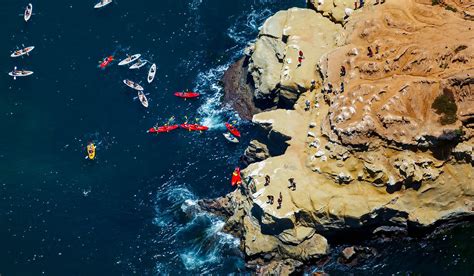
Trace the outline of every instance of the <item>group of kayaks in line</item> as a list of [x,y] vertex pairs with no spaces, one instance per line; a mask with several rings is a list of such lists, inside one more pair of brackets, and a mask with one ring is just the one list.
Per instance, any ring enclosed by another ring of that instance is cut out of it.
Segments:
[[[148,130],[147,133],[156,134],[163,133],[167,133],[181,128],[190,131],[208,131],[209,127],[202,125],[196,124],[192,124],[185,122],[186,123],[172,125],[156,126]],[[224,133],[224,137],[230,142],[235,143],[239,142],[238,138],[240,138],[241,134],[236,127],[231,124],[226,122],[225,126],[229,132],[228,133]],[[94,143],[90,142],[87,146],[87,154],[86,159],[94,160],[96,153],[96,148]],[[232,185],[241,184],[237,181],[234,182],[234,176],[232,179]],[[240,180],[240,168],[238,174]]]
[[[11,76],[16,80],[17,77],[24,77],[32,75],[35,72],[28,70],[20,70],[15,66],[13,70],[7,74]],[[14,51],[13,52],[10,56],[13,58],[19,57],[25,55],[29,55],[29,53],[36,47],[32,46],[30,46],[22,49],[18,49]],[[22,15],[24,19],[25,23],[29,21],[33,13],[33,6],[30,2],[26,7],[24,12]]]
[[[152,128],[151,128],[146,132],[151,133],[166,133],[170,132],[179,128],[184,129],[190,131],[205,131],[209,129],[207,126],[205,126],[197,124],[190,124],[186,122],[187,123],[172,125],[156,126]],[[236,127],[229,123],[225,123],[225,125],[229,133],[224,133],[225,138],[229,141],[234,143],[238,143],[240,141],[236,138],[240,138],[241,136],[240,132],[238,131]]]

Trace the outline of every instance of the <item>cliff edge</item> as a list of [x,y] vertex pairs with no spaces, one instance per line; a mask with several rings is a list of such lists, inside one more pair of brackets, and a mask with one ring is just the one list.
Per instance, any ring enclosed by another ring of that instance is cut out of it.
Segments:
[[460,0],[445,1],[435,6],[433,1],[411,0],[388,0],[378,4],[373,1],[356,10],[352,8],[353,1],[336,1],[327,7],[329,1],[308,1],[309,9],[293,9],[279,12],[265,22],[255,43],[247,49],[246,79],[254,88],[248,91],[256,102],[263,103],[251,120],[267,130],[290,138],[285,154],[251,164],[243,171],[244,185],[226,197],[227,219],[226,229],[241,237],[241,247],[251,262],[263,264],[271,271],[285,274],[290,273],[298,266],[328,254],[330,247],[328,239],[341,233],[363,233],[366,237],[394,230],[408,234],[419,229],[433,228],[445,222],[469,218],[474,215],[474,22],[470,16],[474,7]]

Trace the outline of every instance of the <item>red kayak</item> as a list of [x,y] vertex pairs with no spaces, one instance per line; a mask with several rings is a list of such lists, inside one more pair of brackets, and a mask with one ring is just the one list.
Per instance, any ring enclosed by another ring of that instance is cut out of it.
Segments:
[[151,133],[160,133],[169,132],[174,130],[180,127],[178,126],[180,125],[171,125],[169,126],[163,126],[151,128],[146,132]]
[[186,129],[190,131],[205,131],[209,129],[207,126],[200,125],[196,124],[181,124],[180,127],[184,129]]
[[232,186],[234,186],[242,184],[242,180],[240,172],[240,168],[238,167],[236,167],[232,175],[231,182]]
[[240,132],[237,129],[237,128],[232,125],[228,123],[225,123],[226,128],[228,129],[231,134],[238,138],[242,137],[241,136]]
[[200,94],[195,92],[175,92],[174,94],[176,97],[185,98],[185,99],[188,98],[195,98],[199,97]]
[[114,60],[114,57],[112,56],[108,56],[110,57],[105,58],[101,64],[100,63],[100,68],[104,69],[107,66]]

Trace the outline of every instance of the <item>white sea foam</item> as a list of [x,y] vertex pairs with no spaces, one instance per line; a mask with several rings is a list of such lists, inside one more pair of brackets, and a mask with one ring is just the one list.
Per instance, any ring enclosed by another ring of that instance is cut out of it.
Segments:
[[259,30],[260,27],[267,18],[272,15],[271,10],[267,9],[260,10],[252,9],[250,13],[240,16],[232,26],[228,30],[227,35],[242,47],[247,44],[249,40],[254,39]]
[[200,91],[203,95],[205,99],[203,104],[198,108],[198,115],[201,119],[201,124],[205,125],[211,128],[222,128],[224,127],[222,123],[224,119],[223,116],[230,109],[222,106],[221,98],[223,88],[219,85],[219,81],[229,66],[228,63],[198,74],[195,88],[195,91]]

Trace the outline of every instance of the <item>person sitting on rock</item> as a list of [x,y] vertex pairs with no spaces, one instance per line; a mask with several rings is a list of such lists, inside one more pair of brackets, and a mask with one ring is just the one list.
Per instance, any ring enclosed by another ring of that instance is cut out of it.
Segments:
[[265,177],[265,182],[264,186],[268,186],[270,183],[270,177],[271,176],[267,175]]
[[340,76],[342,77],[346,75],[346,70],[345,66],[342,65],[340,71]]
[[310,109],[311,102],[307,99],[305,102],[305,111],[311,110]]
[[267,198],[268,198],[267,203],[271,205],[273,205],[274,200],[274,196],[270,195],[268,195]]
[[328,83],[328,87],[327,91],[328,93],[332,93],[333,91],[333,87],[331,83]]
[[294,178],[289,178],[288,181],[289,181],[289,185],[288,188],[294,191],[296,190],[296,184],[294,180]]
[[297,67],[300,67],[302,64],[303,58],[302,57],[298,57],[298,63]]
[[277,201],[278,204],[277,209],[280,209],[282,204],[282,195],[280,191],[279,196],[279,197]]

